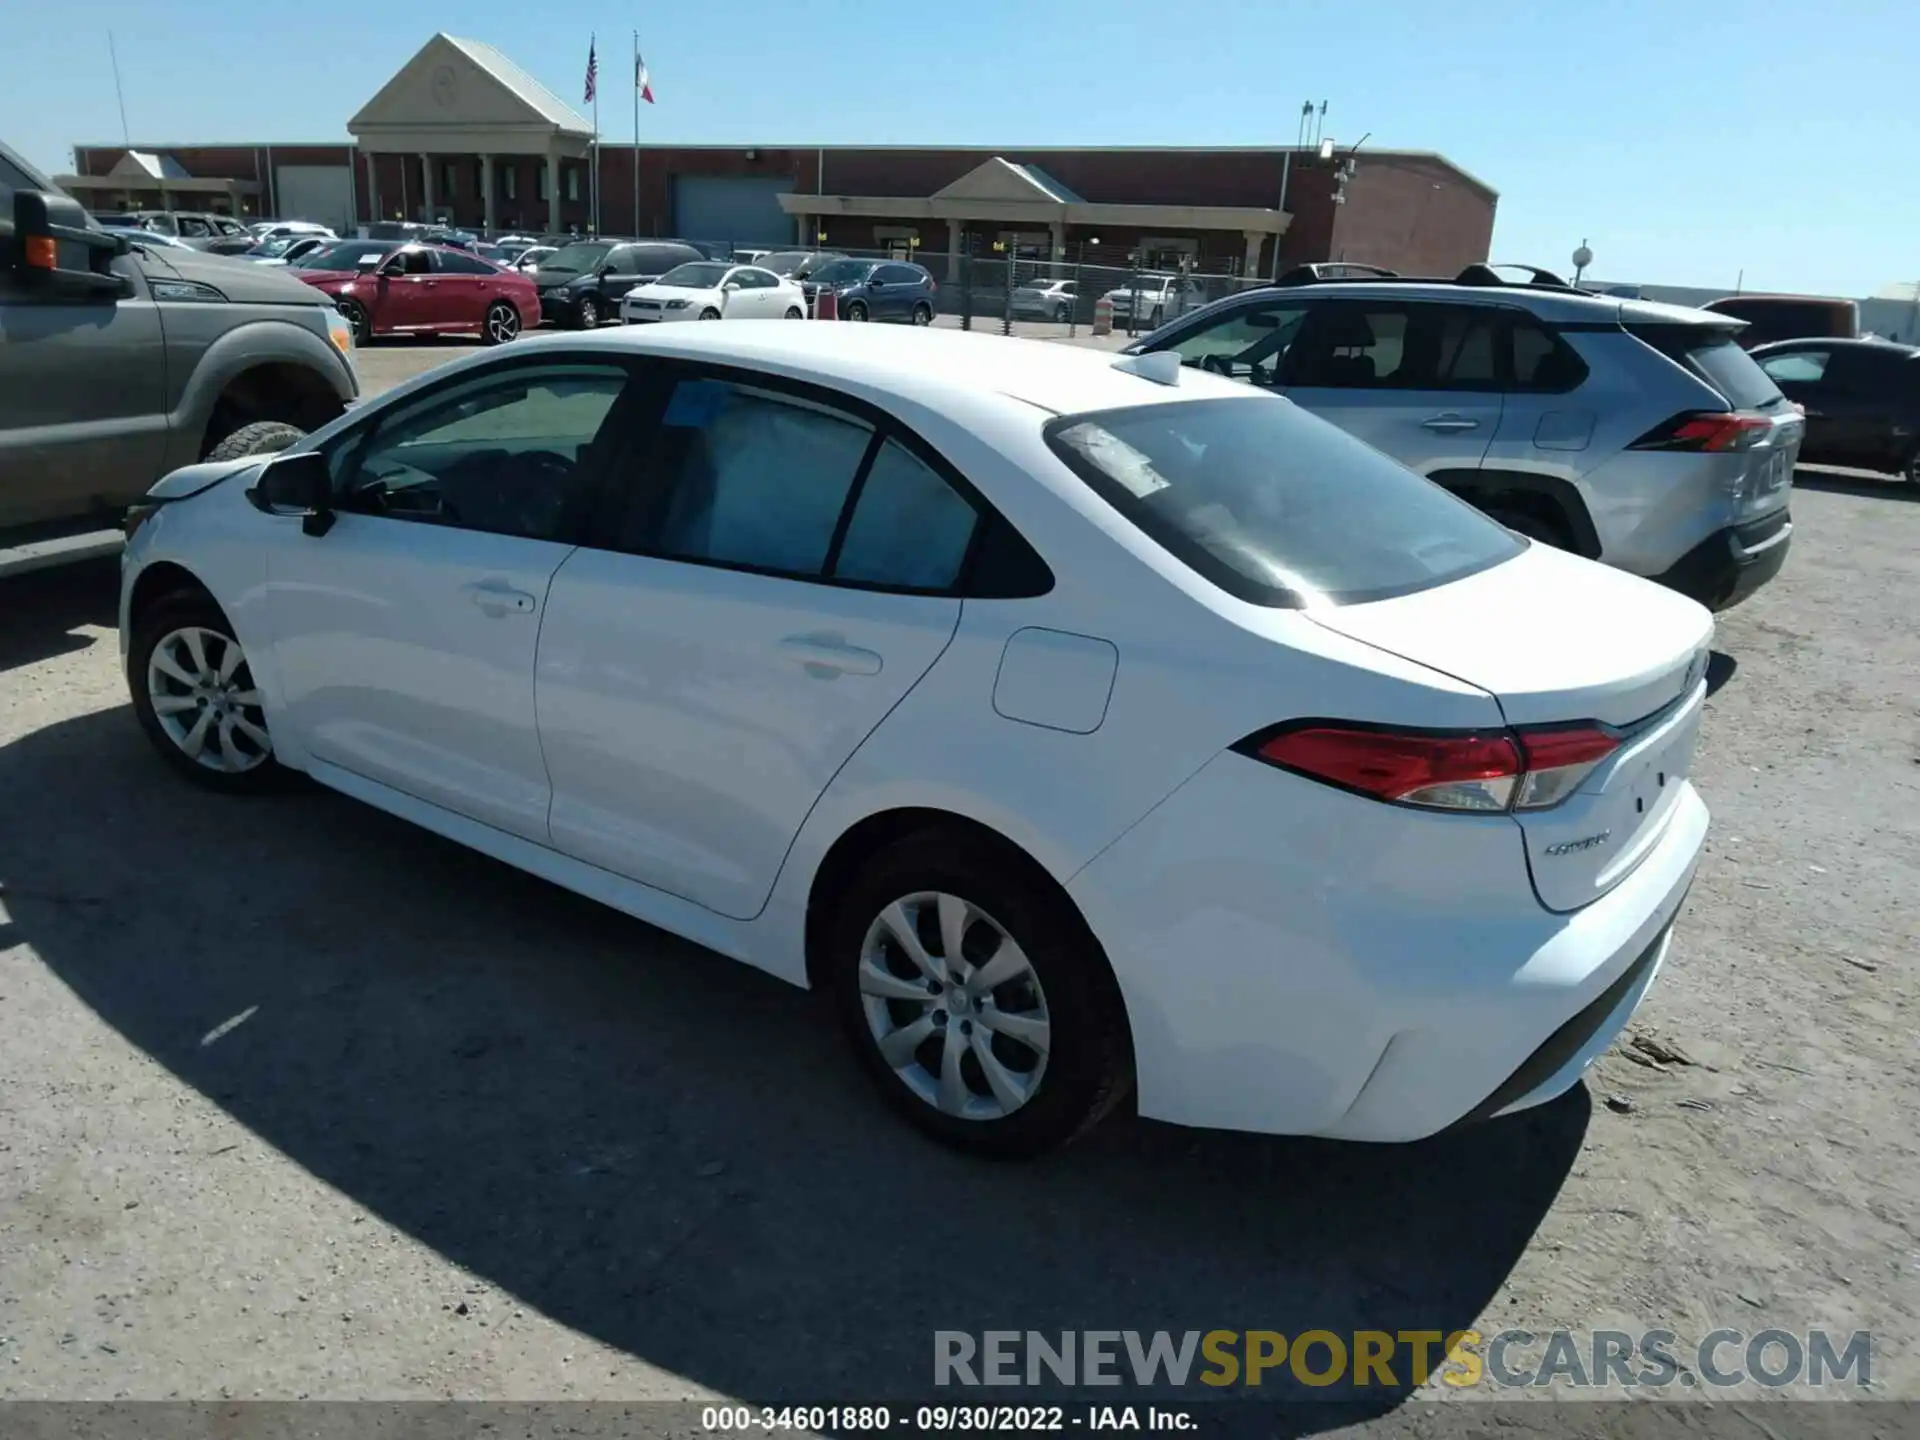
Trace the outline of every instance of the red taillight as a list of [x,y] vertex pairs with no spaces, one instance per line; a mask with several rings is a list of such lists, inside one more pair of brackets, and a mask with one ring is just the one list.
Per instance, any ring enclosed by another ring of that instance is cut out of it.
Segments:
[[1262,760],[1311,779],[1395,803],[1450,810],[1488,812],[1541,809],[1560,803],[1622,742],[1603,727],[1587,724],[1517,732],[1424,732],[1317,724],[1282,730],[1240,748]]
[[1255,749],[1259,758],[1314,779],[1390,801],[1448,809],[1498,811],[1507,809],[1524,764],[1512,740],[1503,733],[1430,734],[1327,726],[1295,729],[1272,736]]
[[1690,412],[1672,418],[1642,435],[1630,448],[1642,450],[1669,450],[1693,452],[1725,452],[1749,449],[1764,439],[1771,432],[1773,421],[1769,416],[1742,412]]

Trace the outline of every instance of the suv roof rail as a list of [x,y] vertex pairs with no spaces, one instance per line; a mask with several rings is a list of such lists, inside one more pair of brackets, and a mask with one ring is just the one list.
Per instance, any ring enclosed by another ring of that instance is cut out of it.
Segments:
[[[1452,277],[1405,275],[1348,262],[1318,264],[1302,264],[1271,281],[1268,288],[1284,288],[1307,285],[1334,284],[1417,284],[1548,290],[1571,295],[1591,296],[1592,292],[1574,286],[1552,272],[1531,265],[1515,264],[1504,267],[1526,271],[1529,278],[1523,281],[1504,279],[1492,264],[1472,263]],[[1375,270],[1366,274],[1322,274],[1323,270]]]

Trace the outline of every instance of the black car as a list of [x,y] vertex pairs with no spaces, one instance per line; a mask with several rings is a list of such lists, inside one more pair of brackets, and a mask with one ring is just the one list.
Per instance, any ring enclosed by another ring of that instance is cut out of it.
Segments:
[[1749,353],[1783,393],[1805,410],[1806,428],[1800,461],[1895,473],[1920,486],[1920,349],[1879,340],[1802,338],[1756,346]]
[[572,328],[595,329],[602,321],[617,317],[621,298],[631,289],[653,281],[680,264],[705,260],[703,252],[683,241],[633,241],[581,240],[569,242],[542,260],[531,276],[539,290],[542,320]]

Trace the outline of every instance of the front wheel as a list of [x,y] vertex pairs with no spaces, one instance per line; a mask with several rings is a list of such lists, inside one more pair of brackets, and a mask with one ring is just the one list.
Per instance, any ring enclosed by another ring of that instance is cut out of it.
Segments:
[[507,343],[516,338],[520,331],[520,320],[517,310],[508,302],[498,301],[489,307],[483,323],[482,336],[483,343],[490,346]]
[[720,310],[713,307],[705,307],[697,318],[702,321],[717,321],[723,318]]
[[867,1072],[889,1102],[916,1126],[955,1148],[1000,1158],[1030,1157],[1067,1142],[1099,1121],[1126,1093],[1132,1075],[1123,1006],[1102,952],[1063,896],[1046,882],[969,835],[930,830],[909,837],[882,852],[839,900],[821,962],[842,1025]]
[[856,322],[865,322],[869,319],[866,303],[856,300],[846,305],[844,314],[846,320]]
[[577,323],[579,328],[589,330],[598,328],[601,318],[598,302],[594,296],[584,296],[579,301],[577,307]]
[[271,788],[285,777],[273,756],[261,692],[257,689],[244,649],[220,608],[204,594],[178,593],[155,603],[134,618],[128,668],[133,705],[139,724],[167,762],[180,774],[204,787],[234,793],[253,793]]
[[916,326],[927,326],[932,323],[933,313],[931,305],[925,302],[915,304],[912,314],[912,323]]
[[348,322],[352,330],[356,346],[369,344],[373,337],[371,317],[368,311],[357,301],[350,299],[342,299],[335,305],[338,311]]
[[1068,323],[1070,316],[1069,307],[1063,303],[1056,306],[1054,316],[1056,323]]

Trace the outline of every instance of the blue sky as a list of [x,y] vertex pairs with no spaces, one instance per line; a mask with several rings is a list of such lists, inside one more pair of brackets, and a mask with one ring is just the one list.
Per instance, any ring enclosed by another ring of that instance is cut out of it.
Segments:
[[579,101],[589,29],[601,35],[604,134],[631,138],[630,35],[637,24],[659,103],[643,112],[643,139],[665,143],[1071,145],[1291,143],[1303,99],[1330,101],[1326,131],[1342,142],[1439,150],[1501,192],[1493,257],[1563,268],[1583,236],[1596,253],[1596,278],[1721,286],[1859,294],[1920,275],[1920,55],[1911,0],[1832,0],[1815,7],[1775,0],[1616,0],[1603,5],[1405,0],[1220,0],[1185,8],[1154,0],[965,0],[955,5],[847,0],[741,0],[628,8],[592,0],[552,7],[502,0],[428,6],[361,0],[223,7],[154,5],[151,0],[89,0],[84,6],[14,6],[0,50],[0,135],[50,170],[69,168],[69,145],[120,137],[106,34],[116,35],[130,129],[136,141],[338,139],[350,114],[438,28],[497,44],[569,101]]

